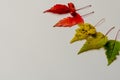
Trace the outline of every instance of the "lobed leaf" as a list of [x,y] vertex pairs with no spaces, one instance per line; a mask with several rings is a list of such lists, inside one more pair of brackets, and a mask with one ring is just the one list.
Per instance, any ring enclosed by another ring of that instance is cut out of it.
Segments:
[[79,54],[86,51],[96,49],[98,49],[104,46],[107,42],[108,41],[107,36],[106,36],[100,32],[97,32],[94,36],[90,37],[88,37],[85,43],[78,53]]
[[55,27],[71,27],[77,24],[83,24],[84,22],[83,18],[77,13],[71,14],[74,16],[70,17],[64,18],[56,23],[54,26]]
[[106,55],[108,63],[109,66],[113,61],[115,61],[117,57],[118,54],[119,56],[120,46],[120,41],[113,40],[109,40],[106,44],[105,46],[104,44],[104,47],[106,51]]
[[76,34],[75,35],[70,42],[71,43],[81,40],[86,39],[91,36],[95,34],[96,32],[96,30],[94,26],[88,23],[83,23],[85,24],[81,24],[77,25],[79,26],[76,30]]
[[44,11],[44,13],[48,12],[56,14],[65,14],[77,11],[75,9],[75,7],[73,3],[68,3],[68,6],[61,4],[57,4],[52,7],[49,9]]

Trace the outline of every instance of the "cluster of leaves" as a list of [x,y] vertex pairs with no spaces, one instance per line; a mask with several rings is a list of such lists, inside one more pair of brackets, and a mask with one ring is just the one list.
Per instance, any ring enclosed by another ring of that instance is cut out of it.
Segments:
[[73,3],[68,3],[68,6],[61,4],[57,4],[55,5],[51,8],[45,11],[44,12],[44,13],[49,12],[56,14],[65,14],[70,13],[70,15],[72,15],[62,19],[55,24],[54,27],[71,27],[79,23],[81,24],[84,23],[84,18],[83,20],[82,16],[79,16],[81,15],[77,13],[75,7]]
[[[108,65],[110,65],[115,59],[116,61],[116,56],[119,55],[120,47],[120,41],[115,40],[117,39],[113,40],[108,40],[108,39],[107,35],[102,34],[104,33],[99,32],[98,33],[95,27],[95,26],[92,25],[88,23],[85,23],[83,17],[78,13],[76,12],[81,9],[76,9],[73,3],[69,2],[71,3],[68,3],[68,5],[61,4],[57,4],[52,7],[49,9],[45,11],[44,12],[44,13],[48,12],[56,14],[68,14],[68,12],[71,16],[64,18],[57,22],[54,26],[55,27],[71,27],[75,25],[78,25],[78,28],[75,30],[76,32],[74,36],[70,42],[71,43],[73,43],[77,41],[86,40],[86,41],[83,45],[81,49],[79,50],[78,54],[91,50],[96,49],[104,48],[106,51],[105,53],[108,61]],[[87,6],[87,7],[91,7],[89,6],[91,5]]]

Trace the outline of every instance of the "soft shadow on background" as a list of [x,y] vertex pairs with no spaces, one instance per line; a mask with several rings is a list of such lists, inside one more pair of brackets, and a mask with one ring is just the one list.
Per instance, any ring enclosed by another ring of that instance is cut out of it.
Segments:
[[[93,7],[83,10],[77,12],[81,14],[81,15],[92,11],[96,12],[92,15],[85,17],[85,21],[95,25],[100,19],[105,18],[106,22],[101,25],[97,27],[97,30],[101,32],[106,33],[108,29],[109,29],[114,26],[116,26],[116,27],[109,35],[109,39],[114,39],[115,36],[117,31],[120,27],[120,4],[119,6],[120,1],[118,0],[104,1],[106,0],[43,0],[45,1],[37,0],[0,0],[0,80],[120,80],[120,75],[119,77],[120,71],[119,72],[120,62],[120,56],[118,56],[118,58],[112,65],[108,67],[106,57],[103,49],[90,51],[85,53],[78,56],[77,53],[80,48],[81,48],[82,44],[82,42],[78,42],[73,44],[69,44],[69,42],[73,36],[75,32],[74,30],[78,27],[76,26],[75,26],[71,28],[53,28],[53,25],[60,19],[66,16],[68,15],[65,15],[61,16],[50,14],[43,14],[43,11],[58,3],[66,4],[69,2],[73,2],[77,8],[78,8],[91,4],[92,6]],[[120,40],[120,37],[118,37],[118,40]]]

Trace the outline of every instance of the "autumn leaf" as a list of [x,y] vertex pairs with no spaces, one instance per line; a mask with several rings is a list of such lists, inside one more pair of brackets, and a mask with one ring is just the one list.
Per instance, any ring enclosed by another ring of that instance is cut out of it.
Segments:
[[107,36],[106,36],[100,32],[97,32],[94,36],[90,37],[88,37],[85,43],[78,53],[79,54],[86,51],[96,49],[98,49],[104,46],[107,42],[108,41]]
[[117,56],[118,54],[119,56],[120,46],[120,41],[113,40],[109,40],[106,44],[105,46],[104,44],[104,47],[106,51],[106,56],[108,61],[108,65],[109,65],[114,61],[116,60]]
[[70,42],[71,43],[81,40],[86,39],[91,36],[95,34],[96,32],[96,30],[94,26],[88,23],[83,23],[85,24],[81,24],[77,25],[79,26],[76,30],[76,34],[75,35]]
[[49,9],[44,11],[43,13],[50,12],[51,13],[58,14],[62,14],[73,13],[79,10],[85,9],[91,7],[93,5],[88,5],[80,8],[78,9],[77,10],[72,2],[69,2],[68,5],[61,4],[57,4],[52,7]]
[[73,3],[68,3],[68,6],[61,4],[57,4],[52,7],[49,9],[45,11],[44,12],[44,13],[49,12],[57,14],[65,14],[77,11],[75,9],[75,7]]
[[64,18],[55,24],[54,27],[71,27],[77,24],[83,24],[84,23],[84,19],[77,13],[72,13],[71,15],[73,16],[65,18]]

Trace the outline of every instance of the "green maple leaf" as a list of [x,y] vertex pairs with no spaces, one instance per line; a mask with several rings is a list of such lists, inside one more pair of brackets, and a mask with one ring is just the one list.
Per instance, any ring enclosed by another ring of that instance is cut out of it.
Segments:
[[100,32],[97,32],[94,36],[90,37],[88,37],[85,43],[78,53],[79,54],[86,51],[94,49],[98,49],[104,46],[107,42],[108,41],[107,36],[106,36]]
[[116,60],[116,56],[119,55],[120,47],[120,41],[113,40],[109,40],[106,44],[107,45],[104,45],[105,50],[106,48],[106,56],[108,61],[108,65],[109,65],[114,61]]
[[88,23],[83,23],[85,24],[81,24],[77,25],[79,26],[76,30],[76,34],[75,35],[70,42],[71,43],[81,40],[85,39],[92,35],[96,33],[96,30],[94,26]]

